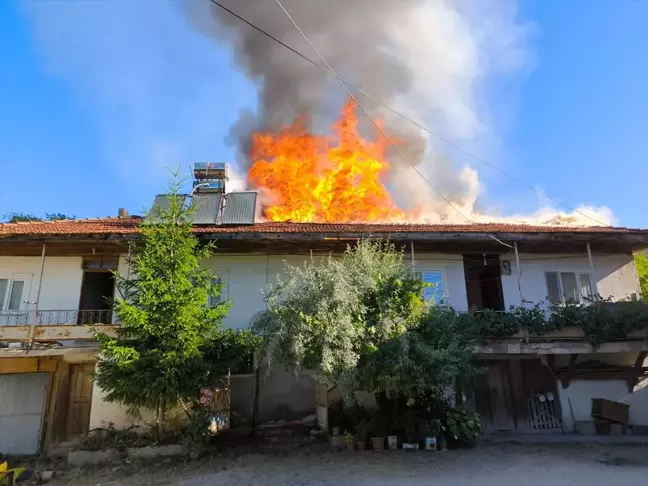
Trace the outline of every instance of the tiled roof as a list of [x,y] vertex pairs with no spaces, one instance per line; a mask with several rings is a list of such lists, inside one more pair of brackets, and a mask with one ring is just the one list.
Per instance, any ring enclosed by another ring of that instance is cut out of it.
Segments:
[[[441,224],[387,223],[383,224],[353,223],[303,223],[281,222],[264,222],[243,226],[197,226],[193,229],[197,233],[224,233],[228,234],[243,233],[352,233],[380,234],[403,233],[594,233],[637,234],[648,235],[648,230],[632,229],[620,227],[602,227],[538,226],[518,224],[489,223],[483,224]],[[0,224],[0,237],[23,235],[73,235],[130,234],[136,233],[143,219],[135,217],[128,218],[114,218],[7,223]]]

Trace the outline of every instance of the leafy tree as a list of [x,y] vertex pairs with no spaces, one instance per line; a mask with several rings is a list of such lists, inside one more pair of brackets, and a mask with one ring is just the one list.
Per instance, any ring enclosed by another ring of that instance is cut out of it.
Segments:
[[297,370],[304,368],[315,370],[330,383],[340,385],[348,398],[353,390],[379,391],[384,389],[409,391],[433,388],[452,383],[470,357],[465,344],[452,337],[453,327],[436,328],[425,321],[427,307],[421,297],[424,285],[404,262],[402,252],[396,250],[392,244],[361,239],[355,247],[349,247],[341,257],[328,256],[319,261],[313,259],[300,267],[286,266],[287,279],[272,286],[266,294],[267,311],[255,322],[254,328],[264,339],[263,357],[269,365],[279,362]]
[[[13,212],[2,215],[2,219],[7,222],[11,223],[33,221],[43,221],[43,218],[36,216],[32,214],[20,212]],[[52,221],[68,219],[76,219],[76,216],[69,216],[62,213],[46,213],[45,220],[48,221]]]
[[192,233],[187,208],[178,196],[179,183],[175,179],[171,189],[167,208],[153,207],[141,227],[141,241],[132,245],[129,260],[131,270],[130,279],[116,273],[117,286],[121,294],[114,306],[120,322],[115,338],[98,332],[97,336],[102,352],[97,366],[96,383],[107,392],[106,399],[126,405],[134,410],[142,407],[157,410],[158,433],[162,433],[166,410],[180,402],[191,417],[192,405],[198,402],[201,388],[216,387],[228,368],[238,366],[249,356],[245,352],[255,343],[249,333],[220,330],[220,325],[230,306],[229,301],[208,307],[209,296],[218,297],[221,288],[210,269],[201,267],[200,261],[210,255],[213,249],[210,245],[202,246]]
[[42,221],[42,218],[36,216],[28,213],[18,212],[8,213],[3,215],[3,220],[9,223],[23,222],[32,221]]
[[76,216],[70,216],[63,213],[45,213],[45,218],[47,221],[66,220],[72,220],[76,219]]
[[635,262],[640,284],[642,296],[644,301],[648,302],[648,256],[646,253],[643,253],[635,255]]

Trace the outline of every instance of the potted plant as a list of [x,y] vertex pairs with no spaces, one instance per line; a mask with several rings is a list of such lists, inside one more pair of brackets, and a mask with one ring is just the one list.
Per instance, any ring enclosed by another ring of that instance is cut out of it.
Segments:
[[371,428],[372,432],[372,436],[370,438],[372,446],[374,450],[384,450],[385,446],[385,430],[386,430],[384,418],[377,412],[372,419],[372,424]]
[[355,439],[353,434],[347,431],[344,435],[344,442],[347,448],[347,450],[353,451],[354,449],[354,445]]
[[357,450],[364,450],[366,446],[366,442],[368,429],[368,425],[366,420],[362,419],[358,425],[358,433],[356,437],[356,446]]
[[403,450],[419,450],[418,431],[418,418],[416,412],[413,410],[408,410],[403,417],[403,428],[407,437],[407,441],[403,441],[402,446]]
[[464,447],[474,447],[478,439],[482,432],[482,426],[479,414],[467,410],[463,408],[456,408],[449,411],[443,422],[442,427],[449,447],[453,448]]
[[438,419],[434,419],[430,420],[423,420],[421,426],[421,430],[424,440],[425,446],[425,450],[431,450],[431,451],[439,449],[439,436],[441,429],[441,421]]

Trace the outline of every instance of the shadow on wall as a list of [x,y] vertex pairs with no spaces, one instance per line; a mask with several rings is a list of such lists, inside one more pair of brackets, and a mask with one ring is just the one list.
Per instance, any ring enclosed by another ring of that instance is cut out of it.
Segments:
[[299,420],[315,414],[316,380],[312,374],[305,372],[296,377],[292,371],[275,366],[269,375],[264,367],[260,368],[259,395],[259,416],[260,424],[277,423]]

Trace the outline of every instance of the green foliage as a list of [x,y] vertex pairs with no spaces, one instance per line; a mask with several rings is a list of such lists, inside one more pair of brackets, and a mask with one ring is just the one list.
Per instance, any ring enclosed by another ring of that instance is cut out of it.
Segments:
[[512,306],[508,312],[486,311],[472,312],[455,315],[449,312],[444,316],[449,319],[458,319],[462,334],[465,338],[484,343],[491,339],[503,338],[525,330],[531,335],[540,336],[569,327],[581,328],[587,340],[594,345],[613,339],[622,339],[632,332],[648,328],[648,303],[636,301],[611,302],[611,300],[598,298],[587,304],[571,303],[551,306],[546,313],[539,305],[529,308]]
[[479,414],[470,411],[460,407],[448,410],[448,412],[442,423],[441,429],[449,442],[455,445],[467,445],[474,444],[482,432],[482,425]]
[[648,256],[645,252],[641,254],[637,254],[634,259],[640,284],[641,292],[643,300],[648,303]]
[[391,342],[397,348],[401,336],[418,324],[426,306],[422,299],[423,283],[416,278],[403,263],[403,254],[386,242],[362,240],[354,247],[349,247],[340,259],[331,256],[311,261],[300,267],[286,266],[287,278],[271,287],[266,294],[267,311],[255,322],[254,328],[264,339],[263,355],[268,364],[279,362],[298,370],[303,368],[316,370],[331,383],[339,384],[347,392],[358,388],[360,383],[375,382],[375,366],[370,364],[370,356],[379,351],[380,346]]
[[8,213],[3,215],[2,217],[5,222],[12,223],[20,222],[37,221],[42,221],[42,218],[28,213],[18,212]]
[[[124,404],[133,409],[144,407],[157,410],[159,421],[164,423],[166,407],[178,404],[197,403],[201,388],[217,388],[222,377],[230,368],[244,367],[250,359],[250,351],[258,341],[251,334],[220,330],[220,325],[230,306],[230,302],[223,302],[211,307],[207,306],[210,296],[217,296],[221,288],[210,269],[201,267],[200,261],[212,254],[212,246],[201,246],[191,231],[187,208],[177,196],[179,183],[173,182],[167,210],[155,206],[149,213],[142,227],[141,240],[132,246],[129,259],[130,279],[116,273],[117,285],[121,295],[114,304],[120,323],[116,338],[98,332],[96,336],[102,351],[97,368],[96,382],[105,391],[107,400]],[[190,414],[191,405],[184,408]]]
[[[20,212],[12,212],[3,215],[2,218],[5,222],[12,223],[20,222],[37,221],[43,221],[43,218],[36,216],[32,214]],[[68,219],[75,219],[75,216],[68,216],[62,213],[46,213],[44,220],[48,221],[52,221]]]

